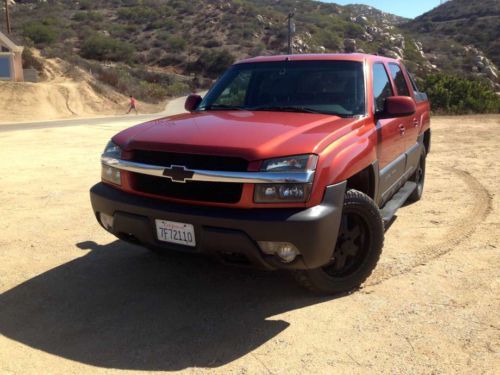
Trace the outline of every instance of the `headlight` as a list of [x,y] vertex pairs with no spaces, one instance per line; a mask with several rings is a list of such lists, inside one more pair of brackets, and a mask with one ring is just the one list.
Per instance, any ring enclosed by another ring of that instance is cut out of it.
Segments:
[[[120,170],[107,165],[102,162],[102,166],[101,177],[103,181],[110,182],[117,185],[121,185],[121,174]],[[119,159],[121,156],[121,150],[119,146],[110,141],[107,145],[102,155],[102,158],[112,158]]]
[[119,159],[121,156],[121,148],[117,145],[111,141],[106,145],[102,157],[107,157]]
[[[255,184],[254,201],[257,203],[276,203],[299,202],[306,202],[309,200],[312,188],[312,183],[282,183],[278,184]],[[286,173],[314,171],[317,165],[318,155],[299,155],[267,160],[262,163],[261,172],[282,172]]]

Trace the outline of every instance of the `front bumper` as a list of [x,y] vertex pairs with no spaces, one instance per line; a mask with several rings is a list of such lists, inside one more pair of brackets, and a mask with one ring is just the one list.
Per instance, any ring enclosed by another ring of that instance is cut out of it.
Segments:
[[[138,196],[127,193],[102,183],[97,184],[91,188],[90,193],[92,206],[97,218],[100,212],[114,217],[114,224],[110,232],[120,238],[129,240],[151,248],[160,248],[188,252],[203,253],[218,256],[227,261],[240,263],[244,260],[250,262],[255,266],[267,269],[314,269],[327,264],[331,259],[339,229],[346,185],[345,182],[326,187],[324,198],[321,204],[310,208],[288,209],[237,209],[213,207],[201,207],[176,204]],[[158,241],[156,233],[155,219],[159,219],[193,224],[197,243],[195,248]],[[300,254],[292,263],[282,263],[276,256],[263,254],[256,241],[276,241],[293,243],[300,250]]]

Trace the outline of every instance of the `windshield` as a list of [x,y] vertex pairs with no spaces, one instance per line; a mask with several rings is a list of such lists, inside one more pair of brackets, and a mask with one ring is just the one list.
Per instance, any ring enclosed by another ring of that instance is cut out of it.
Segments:
[[365,115],[365,96],[363,66],[362,62],[344,61],[281,61],[279,62],[247,63],[234,65],[228,70],[210,91],[197,110],[253,110],[286,111],[329,114],[343,116]]

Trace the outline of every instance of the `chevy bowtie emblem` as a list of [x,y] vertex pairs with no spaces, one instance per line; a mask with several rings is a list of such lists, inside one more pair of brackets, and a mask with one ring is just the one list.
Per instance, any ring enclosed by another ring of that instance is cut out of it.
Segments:
[[185,183],[187,180],[191,180],[194,174],[194,172],[190,170],[187,170],[185,166],[172,165],[171,167],[165,168],[162,175],[168,178],[173,182],[181,183]]

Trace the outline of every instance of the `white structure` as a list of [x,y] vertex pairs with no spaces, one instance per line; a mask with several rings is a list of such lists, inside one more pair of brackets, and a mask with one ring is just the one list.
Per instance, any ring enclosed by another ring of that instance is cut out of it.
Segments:
[[22,61],[22,54],[24,47],[16,45],[8,36],[0,32],[0,80],[6,80],[18,82],[22,82],[24,79]]

